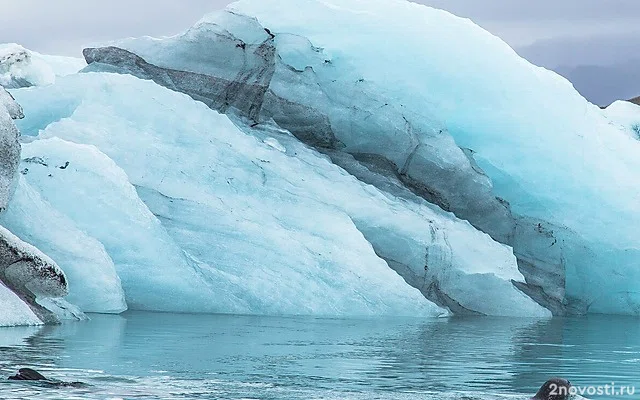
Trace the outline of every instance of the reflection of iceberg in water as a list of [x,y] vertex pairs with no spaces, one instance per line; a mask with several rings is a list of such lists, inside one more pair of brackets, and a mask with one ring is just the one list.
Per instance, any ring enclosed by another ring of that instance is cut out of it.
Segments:
[[4,380],[2,376],[14,374],[17,369],[24,367],[31,367],[36,368],[49,376],[69,380],[82,380],[87,378],[87,371],[94,371],[100,368],[109,368],[114,362],[114,358],[121,346],[123,330],[127,320],[119,316],[95,316],[90,323],[64,323],[60,325],[51,325],[36,327],[12,327],[0,329],[0,357],[2,364],[0,371],[0,382]]
[[14,347],[24,345],[30,337],[35,335],[39,332],[43,330],[43,328],[38,326],[20,326],[16,327],[4,328],[0,329],[0,351],[4,348],[10,347]]
[[[518,367],[517,372],[513,377],[514,382],[523,387],[533,389],[551,376],[561,376],[568,377],[574,385],[583,387],[605,385],[614,383],[619,387],[626,385],[637,386],[637,365],[640,359],[640,326],[636,318],[612,316],[591,316],[583,319],[557,319],[535,322],[519,330],[513,337],[516,351],[514,361]],[[630,376],[636,378],[631,381]]]
[[562,319],[553,319],[551,320],[534,322],[521,327],[513,336],[516,362],[520,367],[513,379],[517,382],[532,390],[538,387],[540,383],[552,376],[567,376],[572,377],[576,371],[566,371],[562,369],[562,356],[567,346],[563,342],[563,332],[566,321]]
[[[49,338],[49,334],[54,328],[51,326],[21,326],[17,327],[8,327],[0,329],[0,359],[3,361],[0,369],[0,383],[4,382],[4,377],[15,374],[17,369],[25,366],[38,365],[53,365],[60,352],[62,344],[60,340]],[[42,351],[43,343],[46,343],[47,351]],[[1,387],[0,385],[0,392],[4,392]]]
[[[400,336],[391,338],[384,344],[381,356],[384,361],[381,368],[367,379],[375,379],[374,375],[381,377],[410,375],[411,386],[442,392],[454,392],[465,391],[499,393],[520,392],[520,384],[511,380],[518,368],[514,360],[517,350],[513,345],[516,336],[531,323],[531,319],[478,318],[455,319],[428,322],[409,326]],[[403,378],[401,384],[406,385],[406,378]]]
[[[58,369],[62,368],[68,376],[72,376],[77,380],[87,379],[87,376],[76,375],[88,370],[93,375],[97,371],[107,371],[112,369],[114,365],[118,364],[118,355],[122,353],[123,341],[127,320],[121,316],[113,315],[92,315],[90,323],[70,323],[52,327],[48,336],[51,340],[58,340],[63,343],[65,356],[58,359],[56,364]],[[46,352],[47,348],[42,348],[40,352]]]

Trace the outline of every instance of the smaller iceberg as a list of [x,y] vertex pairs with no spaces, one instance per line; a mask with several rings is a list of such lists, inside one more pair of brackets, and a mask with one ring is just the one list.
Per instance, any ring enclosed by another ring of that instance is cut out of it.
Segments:
[[640,140],[640,105],[634,103],[629,101],[616,101],[607,108],[603,110],[604,115],[611,120],[614,125],[621,127],[623,131],[635,139]]
[[69,75],[77,72],[86,66],[84,60],[80,58],[44,55],[26,49],[20,45],[11,43],[12,44],[0,44],[0,86],[10,89],[15,88],[45,85],[54,83],[57,77]]

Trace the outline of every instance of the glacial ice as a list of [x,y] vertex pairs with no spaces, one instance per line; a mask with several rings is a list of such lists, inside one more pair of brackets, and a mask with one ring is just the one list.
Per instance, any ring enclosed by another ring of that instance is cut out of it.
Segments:
[[4,327],[7,326],[35,325],[40,325],[43,323],[30,308],[27,304],[20,299],[16,294],[5,286],[0,283],[0,304],[2,304],[2,312],[0,312],[0,326]]
[[[67,278],[56,263],[34,246],[21,240],[6,228],[6,224],[0,227],[0,299],[3,309],[0,313],[0,326],[23,325],[30,325],[55,322],[67,318],[79,319],[84,317],[82,312],[61,298],[68,294]],[[4,211],[13,196],[18,174],[18,165],[20,158],[19,132],[14,124],[13,119],[24,118],[22,109],[12,96],[0,86],[0,159],[2,166],[0,170],[0,212]],[[42,226],[35,226],[35,230],[41,230]],[[2,217],[7,215],[3,212]]]
[[6,208],[15,189],[16,176],[20,155],[20,148],[19,139],[20,133],[14,124],[14,120],[24,117],[21,107],[5,89],[0,86],[0,189],[0,212]]
[[[137,55],[116,47],[86,49],[84,53],[92,71],[113,71],[127,73],[185,93],[219,111],[248,118],[255,124],[272,120],[293,133],[298,139],[326,153],[330,152],[334,162],[351,172],[361,167],[375,170],[424,198],[470,221],[497,240],[513,246],[527,283],[516,284],[541,303],[559,313],[564,313],[564,268],[557,252],[550,252],[543,248],[552,244],[556,238],[548,235],[550,225],[535,219],[512,216],[508,203],[492,194],[492,182],[476,164],[471,149],[461,149],[443,129],[433,132],[430,119],[415,121],[401,109],[394,109],[393,103],[362,79],[355,80],[347,73],[337,70],[331,79],[320,79],[313,69],[326,69],[332,62],[305,38],[280,33],[277,38],[254,19],[230,12],[206,17],[183,35],[161,40],[149,38],[124,40],[120,45],[143,55],[156,64],[151,64]],[[428,290],[431,300],[440,301],[440,297]],[[539,242],[542,246],[527,246],[532,241]],[[351,159],[342,157],[345,152],[353,155]],[[296,56],[285,59],[282,54]],[[389,142],[381,147],[379,142]]]
[[[445,311],[424,298],[428,296],[455,313],[522,316],[544,316],[550,313],[512,286],[512,280],[523,281],[511,249],[416,196],[401,198],[363,183],[274,124],[254,126],[239,118],[233,121],[186,96],[130,76],[90,72],[58,79],[54,85],[13,91],[25,110],[26,119],[19,122],[23,134],[34,137],[25,150],[32,157],[41,157],[47,165],[33,164],[22,178],[51,206],[79,229],[102,243],[120,278],[129,308],[164,311],[215,312],[262,314],[365,315],[441,315]],[[71,284],[78,298],[89,294]],[[393,260],[395,273],[384,260]]]
[[1,111],[3,106],[8,113],[10,118],[14,120],[16,119],[20,119],[24,118],[23,111],[21,107],[14,99],[11,94],[4,89],[0,87],[0,109]]
[[640,106],[631,102],[625,101],[616,101],[603,111],[606,116],[611,120],[613,124],[620,126],[629,136],[640,141]]
[[[38,193],[44,202],[71,220],[76,231],[87,234],[92,241],[98,240],[98,250],[106,251],[106,262],[96,265],[80,265],[73,269],[85,275],[77,278],[77,299],[89,298],[98,306],[107,308],[99,311],[119,312],[126,308],[120,280],[122,280],[131,308],[164,311],[192,311],[188,304],[206,301],[208,295],[206,286],[196,284],[199,280],[185,261],[181,251],[168,236],[157,220],[140,200],[135,189],[129,182],[127,175],[110,159],[93,146],[73,143],[54,137],[50,139],[35,141],[24,146],[23,153],[27,160],[38,160],[27,164],[28,171],[24,171],[24,178]],[[78,263],[78,255],[86,257],[103,256],[94,248],[79,249],[65,258],[70,263]],[[172,293],[176,298],[167,298],[166,293]],[[95,216],[103,216],[97,224]],[[94,288],[101,288],[98,293]]]
[[[640,269],[636,230],[640,218],[638,198],[640,194],[638,143],[610,125],[600,109],[584,100],[567,81],[554,73],[534,66],[519,57],[503,42],[472,23],[443,12],[407,2],[391,0],[355,1],[243,1],[233,4],[232,9],[255,17],[272,31],[302,35],[329,56],[333,66],[326,74],[331,77],[332,71],[351,71],[353,78],[363,79],[410,114],[438,118],[460,147],[471,149],[478,165],[491,178],[496,195],[508,201],[514,213],[552,224],[553,233],[562,249],[560,259],[566,270],[566,304],[586,310],[636,314],[640,303],[637,285]],[[292,11],[303,8],[304,14]]]
[[[0,223],[22,239],[32,244],[52,258],[65,272],[69,285],[69,294],[65,299],[86,312],[111,313],[118,313],[126,310],[123,290],[113,262],[100,242],[80,229],[67,217],[51,206],[27,181],[27,177],[33,178],[39,169],[45,169],[45,159],[29,155],[40,146],[36,143],[23,145],[23,161],[21,167],[22,172],[16,192],[7,210],[0,215]],[[53,150],[39,152],[40,156],[49,155]]]
[[[264,0],[240,0],[226,11],[205,17],[183,35],[162,39],[128,39],[114,44],[132,54],[113,47],[86,51],[89,68],[131,73],[185,93],[219,111],[239,115],[261,125],[272,119],[304,142],[330,154],[333,161],[352,173],[366,169],[380,172],[364,181],[401,191],[408,190],[464,219],[499,242],[512,246],[527,283],[517,286],[557,314],[599,312],[638,315],[640,295],[636,288],[640,272],[640,260],[635,230],[640,218],[640,197],[638,143],[629,127],[623,127],[578,94],[568,81],[552,72],[529,64],[498,38],[470,22],[443,11],[400,0]],[[377,253],[391,263],[389,258],[374,245]]]
[[[43,82],[52,85],[13,90],[27,116],[17,124],[28,137],[16,196],[2,220],[22,238],[43,248],[69,272],[71,299],[83,309],[114,313],[126,308],[165,311],[335,315],[441,315],[444,307],[453,313],[522,316],[549,315],[538,303],[558,314],[609,313],[639,315],[640,256],[634,230],[640,220],[640,187],[636,106],[618,102],[604,111],[584,100],[564,78],[526,62],[500,40],[470,22],[442,11],[399,0],[241,0],[222,12],[205,17],[184,34],[162,39],[126,39],[110,47],[85,50],[86,72]],[[57,226],[62,235],[32,231],[37,218]],[[20,79],[25,61],[9,61],[15,86]],[[141,79],[106,72],[129,73]],[[14,124],[5,114],[5,127]],[[83,245],[67,246],[74,239]]]
[[13,43],[0,44],[0,86],[7,88],[15,88],[50,84],[55,82],[55,78],[72,74],[77,72],[86,66],[84,60],[80,58],[46,55],[41,54],[28,50],[21,46]]

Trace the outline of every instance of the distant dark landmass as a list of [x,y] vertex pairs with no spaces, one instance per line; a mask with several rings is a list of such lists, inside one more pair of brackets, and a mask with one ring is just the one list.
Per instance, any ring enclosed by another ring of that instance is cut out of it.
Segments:
[[636,98],[640,92],[640,38],[635,35],[603,35],[587,40],[583,38],[571,38],[561,37],[539,41],[529,46],[516,49],[519,54],[533,63],[555,71],[572,82],[575,88],[586,98],[593,103],[602,106],[606,106],[617,100]]
[[573,67],[559,67],[554,70],[571,81],[576,89],[586,98],[593,103],[598,105],[605,106],[617,100],[636,98],[640,93],[640,61],[631,61],[626,63],[609,66],[592,66],[588,65]]

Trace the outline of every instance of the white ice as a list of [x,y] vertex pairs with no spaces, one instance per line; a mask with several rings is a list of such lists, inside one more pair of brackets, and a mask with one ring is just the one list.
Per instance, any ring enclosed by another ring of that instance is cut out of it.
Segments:
[[0,313],[0,327],[9,326],[34,325],[42,325],[42,321],[37,317],[27,304],[22,301],[17,295],[0,283],[0,304],[2,304],[2,310]]
[[69,75],[77,72],[86,66],[85,61],[81,58],[45,55],[29,50],[15,43],[0,44],[0,86],[9,87],[15,87],[45,85],[54,83],[57,77]]
[[610,119],[612,123],[619,126],[634,139],[640,140],[640,106],[631,102],[625,101],[616,101],[603,111],[606,116]]

